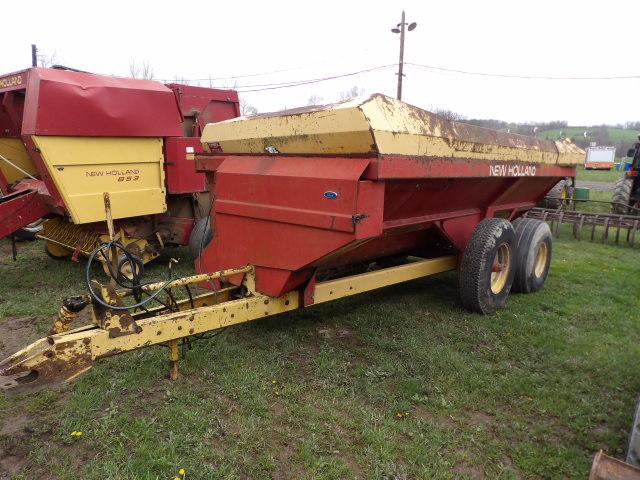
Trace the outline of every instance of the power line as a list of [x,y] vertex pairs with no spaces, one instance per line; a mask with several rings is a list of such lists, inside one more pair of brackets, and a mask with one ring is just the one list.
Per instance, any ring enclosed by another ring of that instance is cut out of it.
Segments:
[[469,71],[457,69],[434,66],[414,63],[410,62],[405,62],[405,64],[430,70],[467,75],[491,77],[516,79],[537,80],[611,80],[634,79],[640,79],[640,75],[599,76],[564,76],[530,75],[505,74],[501,73],[493,73]]
[[[310,67],[316,67],[320,61],[332,59],[334,57],[322,57],[311,63],[294,66],[287,68],[257,73],[249,73],[245,74],[214,77],[209,76],[205,78],[184,79],[185,81],[192,82],[201,82],[223,80],[230,80],[242,78],[246,78],[272,75],[306,69]],[[365,48],[354,53],[368,53],[373,50],[370,48]],[[170,82],[175,81],[175,79],[166,79],[158,78],[157,81]]]
[[[305,67],[293,67],[295,68],[284,69],[258,73],[247,74],[230,76],[222,77],[211,77],[192,79],[185,79],[185,81],[192,82],[198,82],[224,80],[228,80],[253,77],[266,76],[298,70]],[[157,79],[158,81],[169,82],[175,81],[175,79]]]
[[[343,74],[318,78],[272,84],[271,84],[236,86],[235,89],[241,93],[262,91],[287,88],[311,84],[342,78],[358,75],[388,68],[395,67],[395,64],[388,64]],[[255,87],[265,87],[263,88],[253,88]]]

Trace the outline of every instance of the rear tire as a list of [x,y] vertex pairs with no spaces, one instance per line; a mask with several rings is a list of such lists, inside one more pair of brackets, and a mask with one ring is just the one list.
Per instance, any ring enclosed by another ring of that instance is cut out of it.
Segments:
[[552,235],[549,226],[543,221],[527,218],[519,218],[513,224],[516,236],[515,272],[512,291],[523,293],[531,293],[540,290],[543,286],[547,278],[550,266],[552,253]]
[[36,221],[29,224],[21,229],[16,231],[13,235],[20,241],[34,241],[37,239],[37,235],[44,229],[42,225],[45,220],[41,219]]
[[516,238],[513,227],[507,220],[496,218],[488,218],[479,223],[464,251],[459,273],[459,287],[462,304],[468,310],[488,315],[505,306],[515,273],[514,262]]
[[569,180],[563,179],[557,183],[554,187],[551,188],[542,201],[540,206],[544,208],[552,208],[556,209],[565,204],[570,203],[573,193]]
[[203,250],[209,243],[213,237],[210,218],[209,215],[196,221],[189,240],[189,246],[193,259],[199,257]]
[[624,177],[618,180],[615,185],[612,196],[612,213],[625,215],[629,213],[629,207],[631,199],[631,193],[633,185],[633,179]]

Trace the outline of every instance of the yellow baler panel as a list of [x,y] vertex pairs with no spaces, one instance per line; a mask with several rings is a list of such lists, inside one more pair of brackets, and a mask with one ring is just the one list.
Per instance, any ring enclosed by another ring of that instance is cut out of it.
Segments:
[[166,211],[163,162],[162,138],[69,137],[44,136],[33,136],[34,141],[40,151],[45,164],[75,224],[80,224],[106,220],[103,193],[108,192],[110,196],[112,214],[114,218],[122,218],[161,213]]
[[[37,175],[36,169],[21,139],[17,138],[0,138],[0,154],[21,169],[33,176]],[[5,177],[8,183],[10,184],[27,177],[24,173],[0,158],[0,170]]]

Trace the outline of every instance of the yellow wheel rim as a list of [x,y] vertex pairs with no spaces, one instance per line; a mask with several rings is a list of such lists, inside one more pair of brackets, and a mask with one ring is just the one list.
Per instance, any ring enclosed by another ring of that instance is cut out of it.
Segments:
[[49,254],[54,257],[61,258],[65,257],[70,255],[73,251],[63,246],[51,241],[46,241],[45,246],[46,249]]
[[507,243],[502,243],[498,248],[495,255],[491,271],[491,293],[498,294],[503,291],[508,279],[511,268],[511,249]]
[[537,278],[541,278],[546,268],[549,252],[548,247],[545,242],[541,242],[538,247],[536,254],[534,268],[534,273]]

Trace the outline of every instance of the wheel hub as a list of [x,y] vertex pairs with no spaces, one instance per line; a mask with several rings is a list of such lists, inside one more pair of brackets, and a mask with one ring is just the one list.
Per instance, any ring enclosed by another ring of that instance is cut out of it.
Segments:
[[503,243],[498,248],[495,255],[491,271],[491,292],[498,295],[504,288],[507,282],[507,281],[511,267],[511,250],[507,243]]

